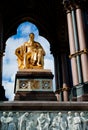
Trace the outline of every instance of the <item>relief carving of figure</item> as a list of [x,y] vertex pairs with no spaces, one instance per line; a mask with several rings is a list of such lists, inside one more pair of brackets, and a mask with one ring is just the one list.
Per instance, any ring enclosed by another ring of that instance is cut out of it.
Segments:
[[1,130],[7,130],[8,129],[7,118],[7,113],[5,112],[3,112],[3,115],[1,117]]
[[37,68],[43,68],[44,66],[44,60],[45,52],[43,48],[40,43],[39,43],[35,41],[34,40],[34,33],[30,33],[29,35],[30,39],[21,46],[16,49],[15,52],[15,53],[18,58],[17,61],[18,59],[18,68],[21,69],[29,69],[32,68],[30,69]]
[[26,126],[26,130],[38,130],[36,128],[33,120],[30,120],[28,123],[27,128]]
[[58,121],[58,116],[55,116],[49,128],[49,130],[61,130],[60,125]]
[[11,113],[10,111],[8,114],[7,120],[8,126],[8,130],[16,130],[16,127],[13,117],[14,119],[13,115],[12,111]]
[[29,113],[27,112],[26,112],[18,118],[18,130],[26,130],[28,118],[29,117]]
[[18,112],[16,112],[14,117],[14,121],[16,128],[16,130],[18,130],[18,123],[19,125],[18,121],[19,117],[20,117],[20,113]]
[[81,112],[80,115],[82,123],[82,129],[84,130],[88,130],[88,121],[87,117],[86,117],[84,112]]
[[59,112],[58,115],[58,122],[60,125],[61,130],[67,130],[67,122],[65,118],[63,116],[61,112]]
[[75,117],[73,119],[73,130],[82,130],[81,117],[80,117],[78,112],[76,112],[74,113]]
[[51,125],[49,130],[67,130],[67,122],[65,118],[64,117],[60,111],[57,115],[57,116],[54,117]]
[[68,126],[68,130],[72,130],[73,117],[71,111],[69,111],[68,114],[67,118]]
[[38,120],[38,123],[37,130],[49,130],[49,126],[50,122],[49,114],[47,113],[48,114],[41,113],[40,116],[39,115],[37,122]]

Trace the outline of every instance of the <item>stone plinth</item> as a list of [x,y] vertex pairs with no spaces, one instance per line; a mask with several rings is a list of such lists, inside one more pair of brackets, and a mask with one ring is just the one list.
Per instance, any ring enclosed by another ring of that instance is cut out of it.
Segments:
[[36,100],[41,100],[39,101],[46,100],[44,101],[50,100],[48,101],[52,100],[50,101],[56,100],[56,97],[53,91],[53,84],[52,86],[53,75],[51,71],[50,70],[40,69],[27,69],[29,70],[25,69],[27,70],[21,70],[17,72],[15,80],[15,100],[25,101]]
[[87,83],[76,85],[78,86],[73,87],[72,92],[73,93],[72,97],[72,101],[88,101],[88,82],[85,82]]
[[[61,125],[63,124],[65,124],[66,128],[64,129],[67,130],[71,130],[72,127],[75,128],[75,125],[77,129],[79,124],[81,129],[82,130],[87,130],[88,124],[87,126],[88,118],[88,103],[86,102],[67,102],[49,101],[14,101],[10,102],[4,101],[6,102],[0,102],[0,118],[6,120],[2,120],[2,121],[0,124],[0,130],[2,130],[2,125],[7,126],[8,130],[10,130],[10,128],[12,128],[11,130],[16,128],[16,130],[24,130],[22,129],[31,130],[62,130],[61,127],[62,129]],[[8,121],[8,125],[5,125],[4,121]],[[75,121],[76,119],[76,124],[73,122],[70,121]],[[4,119],[3,113],[6,115]],[[82,119],[80,124],[80,119]],[[77,117],[74,115],[78,115]],[[71,126],[70,129],[69,128],[69,126]],[[75,130],[77,130],[76,129],[72,129]],[[57,124],[62,124],[60,125]],[[13,127],[8,127],[11,126]],[[69,124],[71,125],[68,125]],[[57,127],[58,126],[60,127]]]

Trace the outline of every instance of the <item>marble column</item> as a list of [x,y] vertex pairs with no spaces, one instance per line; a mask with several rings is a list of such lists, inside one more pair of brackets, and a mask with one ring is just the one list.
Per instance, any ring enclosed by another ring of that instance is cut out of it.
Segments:
[[[67,19],[68,29],[69,43],[70,50],[70,54],[74,54],[75,52],[75,47],[74,34],[73,28],[72,19],[71,13],[68,9],[67,14]],[[72,72],[73,86],[77,85],[79,83],[78,76],[77,64],[76,59],[77,58],[73,57],[71,59]]]
[[[74,35],[75,47],[75,51],[78,52],[79,50],[79,45],[77,31],[76,21],[75,14],[75,9],[73,7],[71,11],[72,17],[73,29]],[[81,64],[80,59],[80,55],[77,55],[76,58],[77,63],[78,77],[79,83],[80,85],[83,81],[82,77]]]
[[67,61],[66,54],[63,53],[61,56],[62,66],[62,77],[63,81],[62,82],[64,83],[62,83],[63,97],[63,101],[68,101],[68,95],[69,85],[69,81],[68,70]]
[[59,54],[55,54],[54,56],[54,60],[55,72],[55,81],[56,85],[55,83],[56,89],[56,96],[58,101],[62,101],[62,92],[58,91],[60,90],[62,85],[61,76],[61,69],[60,58]]
[[[83,23],[82,12],[80,8],[77,8],[76,11],[76,17],[77,23],[78,35],[79,41],[80,51],[81,51],[87,48],[86,45],[86,41],[84,27]],[[88,54],[84,53],[82,53],[81,56],[82,72],[83,76],[83,81],[86,82],[88,81]]]

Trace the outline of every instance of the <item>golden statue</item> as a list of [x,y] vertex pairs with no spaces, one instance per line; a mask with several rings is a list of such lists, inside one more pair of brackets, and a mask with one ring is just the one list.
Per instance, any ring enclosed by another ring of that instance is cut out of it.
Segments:
[[21,46],[16,49],[15,52],[16,56],[18,57],[17,62],[18,60],[18,68],[21,69],[28,69],[39,68],[37,69],[42,68],[43,70],[44,66],[44,60],[45,52],[43,48],[40,44],[41,43],[39,43],[35,41],[34,40],[34,33],[30,33],[29,35],[30,39]]

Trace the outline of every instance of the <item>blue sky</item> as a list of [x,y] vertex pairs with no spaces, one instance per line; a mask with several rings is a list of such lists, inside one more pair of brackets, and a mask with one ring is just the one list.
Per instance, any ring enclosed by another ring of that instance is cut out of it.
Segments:
[[53,57],[50,53],[50,44],[44,37],[39,35],[39,31],[37,27],[33,24],[29,22],[25,22],[21,24],[20,24],[18,28],[17,29],[17,34],[12,36],[8,39],[7,38],[6,44],[5,55],[3,59],[3,80],[2,84],[3,84],[5,90],[5,94],[7,98],[11,101],[14,100],[14,89],[15,75],[18,69],[17,58],[15,54],[15,49],[21,45],[26,41],[29,39],[29,33],[33,32],[35,35],[35,41],[38,41],[43,47],[46,53],[46,56],[44,58],[44,69],[51,69],[51,70],[54,75],[54,68]]

